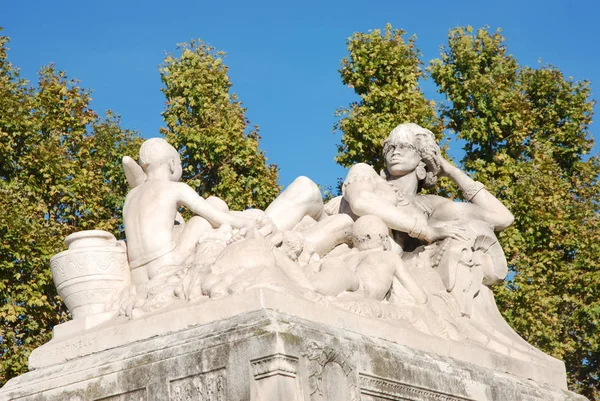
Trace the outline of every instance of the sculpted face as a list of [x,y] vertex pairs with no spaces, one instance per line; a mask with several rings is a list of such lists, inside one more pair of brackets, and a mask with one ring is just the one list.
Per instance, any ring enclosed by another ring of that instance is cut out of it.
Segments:
[[389,173],[393,176],[404,176],[416,170],[421,160],[421,158],[412,138],[406,137],[398,137],[389,143],[385,156],[386,166]]

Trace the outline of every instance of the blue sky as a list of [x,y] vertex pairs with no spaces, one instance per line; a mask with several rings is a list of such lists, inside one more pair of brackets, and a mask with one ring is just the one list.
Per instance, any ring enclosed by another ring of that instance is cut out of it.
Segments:
[[[590,79],[594,95],[600,91],[600,4],[597,0],[445,1],[281,1],[120,1],[108,0],[93,2],[55,0],[51,1],[4,1],[0,9],[0,25],[11,39],[9,57],[25,78],[35,81],[38,68],[52,62],[71,77],[79,79],[82,86],[93,90],[93,108],[100,113],[110,109],[121,115],[124,127],[138,130],[144,137],[158,136],[164,102],[158,68],[166,52],[174,52],[177,44],[197,37],[228,53],[226,60],[235,92],[248,110],[247,114],[251,121],[260,126],[261,146],[270,161],[280,167],[280,183],[287,186],[297,175],[306,175],[322,185],[335,185],[336,179],[345,175],[345,171],[333,161],[341,134],[332,134],[335,110],[355,100],[354,92],[342,85],[337,70],[346,51],[345,40],[355,32],[384,27],[387,22],[417,36],[417,44],[425,61],[439,56],[439,46],[445,43],[449,28],[467,25],[501,27],[509,50],[521,64],[536,67],[539,60],[556,65],[566,75],[578,80]],[[423,87],[428,97],[438,99],[434,85],[426,82]],[[592,124],[591,131],[596,137],[600,132],[599,124]]]

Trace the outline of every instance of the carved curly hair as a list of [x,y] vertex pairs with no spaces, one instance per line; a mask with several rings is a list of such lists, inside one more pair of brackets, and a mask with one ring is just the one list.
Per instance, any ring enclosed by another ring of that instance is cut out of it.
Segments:
[[161,138],[152,138],[145,141],[140,147],[139,160],[140,166],[145,170],[152,164],[157,164],[165,162],[173,158],[179,159],[179,156],[177,150],[165,140]]
[[[431,188],[436,184],[438,174],[440,171],[439,156],[440,158],[440,149],[432,132],[414,123],[405,123],[399,125],[391,131],[388,137],[384,142],[382,155],[385,158],[392,144],[400,142],[400,138],[408,136],[414,138],[415,147],[421,158],[421,164],[418,168],[424,168],[426,173],[424,178],[419,183],[419,190],[422,188]],[[390,175],[386,168],[381,174],[387,179]]]

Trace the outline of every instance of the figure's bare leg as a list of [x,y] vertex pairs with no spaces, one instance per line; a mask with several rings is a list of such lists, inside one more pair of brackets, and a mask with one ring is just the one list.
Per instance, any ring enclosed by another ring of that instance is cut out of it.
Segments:
[[427,295],[424,290],[420,287],[414,279],[406,269],[403,261],[398,257],[399,261],[394,264],[394,275],[411,296],[412,296],[417,303],[421,304],[425,304],[428,299]]
[[309,216],[318,221],[324,216],[322,196],[316,184],[308,178],[300,176],[282,192],[271,204],[264,212],[272,219],[278,230],[283,231],[288,231],[293,229],[295,225],[299,223],[304,216]]
[[191,256],[201,235],[206,232],[213,230],[213,228],[207,220],[199,216],[194,216],[186,222],[184,229],[174,250],[174,253],[180,258],[182,263],[190,254]]
[[315,225],[301,232],[305,240],[313,244],[317,253],[322,256],[329,252],[339,244],[351,242],[351,237],[353,221],[351,217],[345,214],[339,214],[337,215],[327,216],[320,221]]

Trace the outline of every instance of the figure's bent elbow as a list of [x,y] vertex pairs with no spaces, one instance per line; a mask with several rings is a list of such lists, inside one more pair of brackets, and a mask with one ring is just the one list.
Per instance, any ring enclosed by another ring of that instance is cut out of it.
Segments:
[[514,217],[512,213],[507,209],[505,213],[502,214],[501,218],[496,226],[496,229],[500,231],[504,230],[510,226],[514,223]]

